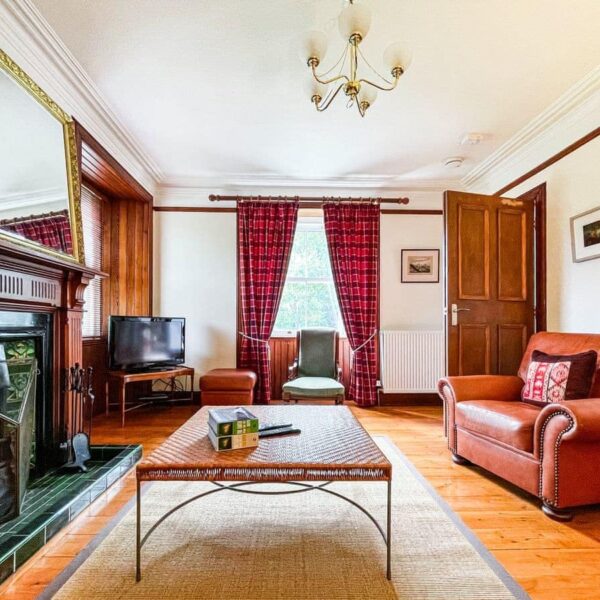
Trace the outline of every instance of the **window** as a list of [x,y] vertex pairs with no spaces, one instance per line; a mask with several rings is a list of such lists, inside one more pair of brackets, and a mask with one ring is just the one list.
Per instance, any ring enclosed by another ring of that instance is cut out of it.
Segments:
[[[99,196],[86,187],[82,187],[81,196],[81,204],[85,259],[86,265],[99,270],[103,270],[104,235],[104,220],[103,216],[104,200]],[[95,337],[101,337],[104,332],[104,327],[102,293],[103,280],[96,277],[87,286],[84,293],[84,311],[82,321],[82,334],[84,338]]]
[[288,271],[273,335],[289,335],[304,327],[332,327],[343,333],[343,326],[333,280],[322,216],[318,217],[310,217],[300,216],[295,234]]

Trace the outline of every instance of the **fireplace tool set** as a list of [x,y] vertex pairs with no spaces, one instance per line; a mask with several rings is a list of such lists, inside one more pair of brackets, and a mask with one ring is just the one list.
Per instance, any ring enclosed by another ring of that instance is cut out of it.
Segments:
[[79,470],[87,473],[85,462],[91,458],[90,447],[92,428],[93,408],[95,399],[92,384],[93,367],[85,369],[80,367],[79,362],[66,371],[65,387],[67,402],[67,407],[70,411],[71,420],[70,437],[68,441],[69,459],[66,467]]

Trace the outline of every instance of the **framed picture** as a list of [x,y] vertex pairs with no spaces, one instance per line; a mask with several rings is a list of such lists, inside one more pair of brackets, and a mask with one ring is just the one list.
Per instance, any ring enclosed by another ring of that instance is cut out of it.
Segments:
[[582,262],[596,258],[600,258],[600,207],[598,207],[575,216],[571,218],[571,233],[573,262]]
[[401,252],[401,281],[404,283],[439,283],[439,249],[403,249]]

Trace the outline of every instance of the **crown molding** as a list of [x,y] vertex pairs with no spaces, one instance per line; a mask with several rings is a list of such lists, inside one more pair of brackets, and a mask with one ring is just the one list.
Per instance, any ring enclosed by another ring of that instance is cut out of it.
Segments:
[[300,194],[309,193],[328,195],[334,189],[337,196],[346,193],[350,195],[395,195],[401,192],[442,192],[448,189],[458,189],[462,187],[459,179],[404,179],[394,176],[360,175],[348,177],[309,178],[294,178],[269,174],[231,173],[218,176],[207,175],[196,177],[174,177],[168,178],[160,183],[157,190],[157,198],[170,198],[201,197],[213,193],[238,193],[264,195],[289,195],[295,192]]
[[465,190],[483,193],[491,193],[533,168],[574,141],[585,135],[598,126],[598,115],[600,115],[600,65],[591,71],[582,79],[570,88],[553,103],[466,175],[461,182]]
[[53,30],[30,0],[0,0],[0,46],[66,111],[77,119],[143,186],[152,192],[162,176],[160,168],[127,130],[105,100],[96,86],[79,63]]
[[65,205],[65,209],[67,206],[68,198],[66,188],[52,188],[23,192],[19,192],[2,195],[0,195],[0,211],[12,210],[17,208],[21,209],[62,201]]

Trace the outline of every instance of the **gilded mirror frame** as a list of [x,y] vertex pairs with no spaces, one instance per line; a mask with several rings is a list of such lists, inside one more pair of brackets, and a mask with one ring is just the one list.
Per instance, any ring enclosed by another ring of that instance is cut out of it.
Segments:
[[42,244],[9,234],[0,230],[0,237],[13,243],[64,259],[84,263],[83,233],[81,209],[81,189],[78,156],[78,150],[75,133],[75,127],[72,117],[53,101],[44,90],[33,81],[4,51],[0,49],[0,69],[6,73],[62,124],[63,134],[63,142],[65,155],[69,210],[69,219],[71,228],[73,253],[72,255],[46,247]]

